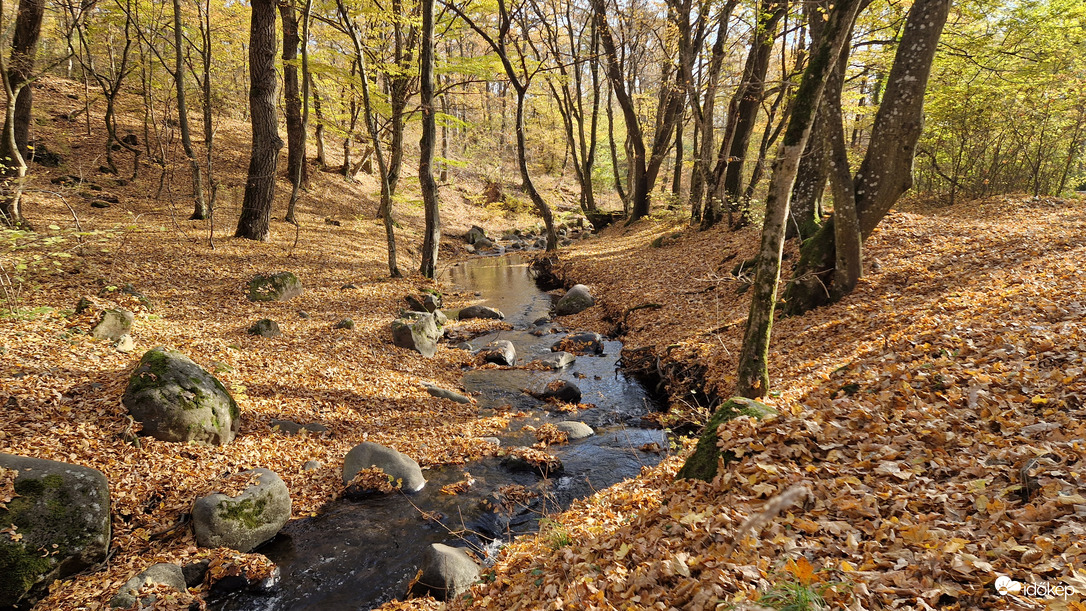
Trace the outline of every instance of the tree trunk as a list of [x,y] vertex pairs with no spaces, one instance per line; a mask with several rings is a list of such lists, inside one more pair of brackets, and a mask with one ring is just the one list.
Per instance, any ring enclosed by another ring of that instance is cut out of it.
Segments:
[[[296,223],[295,209],[300,189],[306,177],[305,156],[306,133],[302,118],[301,101],[297,61],[300,41],[297,15],[291,0],[287,0],[278,6],[282,22],[283,38],[282,60],[283,64],[284,111],[287,133],[287,175],[292,187],[285,218],[288,222]],[[303,19],[309,19],[306,14]]]
[[718,153],[701,226],[703,230],[713,226],[723,218],[723,210],[727,210],[730,217],[740,196],[743,163],[756,122],[765,88],[765,80],[773,50],[778,24],[786,13],[786,9],[781,2],[770,0],[760,12],[760,16],[744,68],[742,80],[729,105],[725,134]]
[[278,133],[275,61],[276,47],[276,6],[274,0],[251,0],[251,32],[249,48],[250,86],[249,96],[252,131],[252,146],[242,209],[234,237],[263,241],[270,238],[270,220],[275,191],[276,172],[279,152],[283,145]]
[[761,398],[769,391],[768,353],[779,280],[786,222],[788,215],[790,199],[800,160],[817,114],[827,75],[835,66],[850,32],[862,0],[839,0],[829,15],[818,51],[812,55],[796,96],[795,105],[783,139],[780,154],[774,165],[766,203],[766,212],[757,264],[751,305],[738,365],[736,394],[750,398]]
[[322,110],[320,96],[315,84],[314,76],[310,73],[309,77],[310,89],[312,93],[314,111],[316,118],[315,132],[317,163],[318,167],[323,168],[327,167],[327,159],[325,151],[324,137],[325,121]]
[[209,215],[209,210],[203,186],[202,170],[191,141],[190,125],[188,120],[187,101],[185,89],[184,74],[183,34],[181,28],[181,11],[180,0],[173,0],[174,58],[173,78],[175,82],[179,128],[181,133],[182,145],[191,169],[194,201],[194,210],[190,220],[205,220]]
[[[860,239],[866,239],[897,200],[912,184],[912,163],[922,126],[923,100],[932,62],[949,10],[951,0],[917,0],[909,11],[900,43],[882,97],[882,103],[876,114],[866,155],[853,181]],[[799,314],[829,302],[845,294],[832,288],[836,262],[835,242],[836,222],[832,217],[802,248],[799,261],[786,293],[786,311],[790,314]]]
[[[13,116],[5,121],[12,121],[15,143],[24,160],[29,159],[28,141],[32,110],[32,89],[29,85],[29,80],[32,76],[45,5],[44,0],[20,0],[15,26],[8,69],[8,76],[12,90],[17,92]],[[10,144],[5,138],[0,148],[0,157],[14,159],[8,148]]]
[[376,158],[381,189],[381,197],[380,208],[386,235],[389,273],[392,278],[403,277],[398,268],[388,169],[382,151],[377,125],[376,115],[371,101],[369,83],[366,71],[365,58],[357,29],[353,23],[342,0],[337,0],[337,5],[344,27],[347,31],[354,46],[362,93],[364,122],[372,142],[372,154]]
[[421,0],[422,24],[420,39],[420,81],[422,116],[422,135],[420,141],[419,175],[425,214],[425,224],[420,271],[424,277],[432,278],[436,275],[436,271],[441,233],[438,193],[433,174],[434,147],[436,136],[436,119],[434,113],[434,5],[433,0]]
[[673,174],[671,192],[676,201],[680,198],[682,190],[683,156],[683,123],[681,119],[676,123],[675,134],[675,152]]

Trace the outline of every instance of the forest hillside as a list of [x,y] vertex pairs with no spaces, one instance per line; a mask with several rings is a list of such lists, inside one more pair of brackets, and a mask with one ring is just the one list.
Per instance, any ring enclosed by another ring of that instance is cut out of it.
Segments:
[[[1082,608],[1085,525],[1086,204],[1081,198],[998,196],[946,205],[919,199],[898,205],[865,243],[866,275],[841,302],[778,321],[770,354],[771,391],[758,418],[741,414],[717,430],[726,465],[711,482],[674,478],[713,409],[731,396],[751,282],[743,264],[757,253],[756,228],[691,228],[686,211],[660,209],[631,226],[615,226],[562,247],[550,261],[564,285],[587,284],[597,306],[555,320],[566,328],[592,330],[623,340],[623,365],[666,397],[667,409],[649,417],[676,434],[662,463],[547,517],[543,530],[508,544],[467,595],[444,604],[428,598],[388,603],[388,609],[737,608],[754,603],[775,608],[821,597],[829,608],[1004,609],[1011,603],[994,588],[997,576],[1075,589],[1078,597],[1013,599],[1014,608]],[[108,561],[54,582],[37,609],[105,609],[126,580],[155,563],[208,564],[206,578],[187,592],[158,588],[158,608],[198,607],[214,583],[238,574],[255,583],[272,571],[264,555],[198,546],[188,522],[194,498],[244,489],[236,474],[255,467],[271,469],[286,482],[295,521],[316,515],[347,490],[341,476],[345,453],[365,440],[392,447],[430,469],[502,453],[489,441],[515,415],[430,396],[423,383],[459,390],[463,370],[482,366],[472,353],[442,341],[433,359],[393,345],[389,329],[408,296],[440,292],[448,309],[472,305],[480,296],[414,274],[389,280],[375,184],[315,171],[295,225],[276,220],[266,243],[232,238],[247,135],[242,124],[221,130],[220,147],[237,155],[223,164],[223,201],[213,222],[187,220],[178,183],[146,170],[135,181],[97,172],[103,135],[85,136],[56,118],[69,111],[71,81],[49,80],[40,89],[41,139],[62,158],[56,168],[34,166],[23,211],[36,230],[5,231],[2,256],[3,314],[0,318],[0,451],[92,467],[109,481],[111,532]],[[220,379],[242,412],[236,439],[224,446],[170,443],[142,435],[121,400],[140,355],[157,345],[175,348]],[[491,233],[539,230],[534,219],[499,203],[478,205],[487,185],[466,171],[442,196],[442,267],[470,257],[459,235],[478,224]],[[301,279],[305,293],[286,302],[251,302],[245,286],[255,274],[290,270]],[[135,314],[130,347],[90,336],[99,311],[119,307]],[[397,206],[397,232],[405,245],[421,242],[423,208]],[[498,320],[452,322],[462,338],[503,327]],[[0,505],[18,503],[14,472],[0,472]],[[266,338],[247,332],[259,318],[276,319],[282,335]],[[320,424],[312,432],[288,436],[275,421]],[[562,181],[556,179],[547,197],[562,203]],[[797,248],[790,243],[784,263],[794,262]],[[18,528],[0,534],[17,542]]]

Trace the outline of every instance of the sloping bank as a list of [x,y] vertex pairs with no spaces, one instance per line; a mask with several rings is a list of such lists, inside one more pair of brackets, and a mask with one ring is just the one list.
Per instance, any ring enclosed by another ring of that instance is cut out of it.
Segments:
[[[1086,472],[1086,384],[1081,357],[1086,351],[1086,264],[1083,203],[999,199],[934,212],[894,213],[866,245],[869,275],[846,301],[775,325],[772,360],[775,416],[760,420],[743,416],[720,428],[720,448],[737,458],[712,483],[673,479],[685,452],[552,518],[552,529],[509,546],[501,560],[470,594],[449,608],[710,608],[820,591],[830,608],[1006,608],[1008,601],[995,585],[1000,575],[1033,587],[1032,592],[1086,595],[1086,575],[1081,571],[1086,510],[1081,473]],[[619,229],[562,257],[566,279],[591,285],[601,311],[567,318],[566,325],[608,332],[621,325],[628,350],[646,347],[672,398],[672,408],[696,409],[729,394],[747,301],[730,269],[753,253],[752,233],[682,231],[663,225],[640,224],[631,230]],[[400,608],[424,608],[428,602],[408,602]]]

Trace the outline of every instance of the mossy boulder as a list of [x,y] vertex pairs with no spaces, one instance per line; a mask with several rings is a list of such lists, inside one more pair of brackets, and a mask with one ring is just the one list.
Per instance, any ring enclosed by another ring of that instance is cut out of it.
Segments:
[[283,301],[301,295],[304,291],[301,281],[292,272],[280,272],[270,275],[258,275],[251,279],[248,285],[248,299],[255,302],[272,301]]
[[178,352],[158,346],[144,354],[132,375],[122,399],[124,405],[135,419],[143,424],[143,434],[163,441],[176,442],[192,442],[213,445],[225,445],[233,439],[240,427],[240,411],[237,404],[220,381],[191,360]]
[[278,475],[268,469],[258,468],[240,474],[253,476],[253,481],[237,496],[216,493],[198,499],[193,505],[192,516],[194,533],[198,544],[204,547],[227,547],[243,552],[248,552],[274,537],[291,517],[291,499],[286,485]]
[[694,450],[677,474],[676,478],[698,479],[711,482],[717,475],[721,462],[726,464],[736,457],[730,452],[721,452],[718,447],[718,429],[722,424],[739,416],[745,415],[760,419],[777,412],[770,407],[757,401],[742,397],[733,397],[717,408],[704,429]]
[[248,330],[248,334],[267,338],[280,337],[282,333],[277,323],[273,320],[265,318],[254,323]]
[[432,313],[406,312],[403,317],[394,321],[391,326],[392,337],[394,345],[401,347],[415,350],[427,358],[432,358],[436,353],[438,340],[443,336],[439,317]]
[[0,453],[0,485],[14,474],[14,496],[0,511],[0,532],[0,540],[0,608],[32,603],[45,594],[51,582],[85,570],[105,560],[110,540],[110,501],[107,480],[101,472],[90,468],[60,462]]

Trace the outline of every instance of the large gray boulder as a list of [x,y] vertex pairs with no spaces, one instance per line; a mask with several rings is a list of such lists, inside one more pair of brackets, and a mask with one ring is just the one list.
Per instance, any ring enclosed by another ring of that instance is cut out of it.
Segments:
[[344,460],[343,473],[343,481],[345,485],[350,483],[361,470],[376,467],[395,480],[401,480],[400,489],[406,492],[416,492],[422,489],[426,482],[418,463],[405,454],[379,444],[367,441],[356,446],[349,451]]
[[460,321],[474,318],[489,319],[504,319],[505,315],[500,311],[496,309],[481,305],[472,305],[460,310],[457,317]]
[[429,594],[440,600],[449,600],[468,590],[472,584],[479,580],[480,567],[464,550],[439,543],[434,543],[425,551],[421,569],[421,575],[412,589],[412,595],[421,596]]
[[279,272],[271,275],[258,275],[251,279],[248,285],[248,299],[255,302],[272,301],[283,301],[301,295],[304,291],[301,283],[295,274],[288,272]]
[[516,362],[516,352],[515,347],[509,340],[496,340],[489,343],[476,354],[482,357],[485,362],[508,366],[514,366]]
[[[128,580],[111,600],[110,607],[115,608],[127,608],[133,606],[137,601],[137,594],[144,585],[165,585],[180,592],[187,591],[187,585],[183,569],[179,565],[170,563],[159,563],[151,566]],[[141,608],[150,608],[154,602],[154,596],[149,596],[140,600]]]
[[102,312],[100,320],[92,330],[91,335],[98,339],[105,339],[116,342],[120,340],[124,335],[129,334],[134,324],[134,313],[121,309],[110,309]]
[[0,530],[9,534],[0,534],[0,608],[32,603],[48,592],[48,585],[54,581],[82,571],[105,560],[110,540],[110,500],[107,480],[101,472],[87,467],[41,459],[0,453],[0,485],[14,476],[14,497],[0,508]]
[[254,480],[237,496],[216,493],[197,499],[192,508],[193,527],[197,543],[204,547],[227,547],[243,552],[248,552],[275,536],[291,516],[291,499],[286,485],[278,475],[268,469],[258,468],[238,474],[252,476]]
[[436,354],[438,341],[443,334],[437,314],[420,312],[406,312],[401,319],[394,320],[391,326],[393,343],[397,346],[415,350],[427,358],[431,358]]
[[559,301],[556,306],[556,314],[563,315],[576,314],[594,305],[594,298],[590,293],[588,287],[582,284],[577,284],[570,289]]
[[145,353],[129,380],[122,402],[136,420],[143,424],[143,434],[163,441],[176,442],[192,442],[214,445],[225,445],[233,439],[240,427],[240,411],[237,404],[220,381],[184,355],[162,347],[158,347]]

